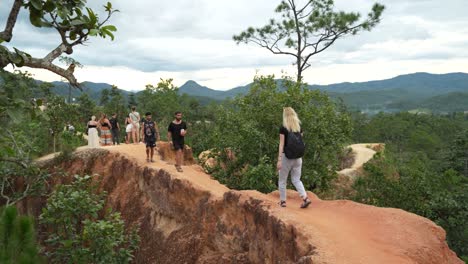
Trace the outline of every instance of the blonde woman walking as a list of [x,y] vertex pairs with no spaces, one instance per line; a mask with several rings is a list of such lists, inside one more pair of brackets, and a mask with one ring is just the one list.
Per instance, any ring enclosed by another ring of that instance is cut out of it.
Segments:
[[280,197],[280,201],[279,203],[281,207],[286,207],[286,193],[287,179],[290,172],[291,174],[291,180],[303,201],[300,207],[302,208],[306,208],[310,205],[311,201],[308,197],[302,182],[300,179],[301,177],[302,163],[302,157],[304,153],[305,147],[302,137],[301,123],[294,109],[290,107],[285,107],[283,110],[283,124],[280,129],[280,139],[278,153],[277,169],[279,172],[279,182],[278,182]]

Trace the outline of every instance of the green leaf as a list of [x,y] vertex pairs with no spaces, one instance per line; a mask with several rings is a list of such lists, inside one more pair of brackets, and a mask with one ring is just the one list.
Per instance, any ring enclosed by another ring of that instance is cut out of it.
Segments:
[[4,153],[1,154],[7,154],[7,156],[14,156],[15,154],[15,153],[14,149],[8,146],[4,146]]
[[92,29],[89,31],[89,35],[92,36],[97,36],[99,32],[100,31],[96,29]]
[[41,27],[49,28],[53,26],[52,23],[44,21],[41,21]]
[[106,30],[114,32],[118,30],[117,29],[114,25],[107,25],[101,28],[105,28]]
[[90,23],[91,25],[95,25],[97,21],[97,18],[95,14],[91,8],[87,8],[87,11],[90,19]]
[[40,0],[31,0],[30,2],[33,7],[37,10],[42,10],[42,1]]
[[66,241],[62,241],[63,246],[66,248],[71,248],[73,244],[73,241],[71,240],[64,240]]
[[7,114],[14,123],[20,123],[22,119],[22,112],[18,110],[14,109],[7,109]]
[[72,20],[70,24],[75,26],[82,25],[86,23],[85,21],[78,19],[74,19],[76,20]]
[[114,40],[114,36],[111,32],[104,28],[101,28],[100,34],[101,34],[104,39],[106,36],[106,35],[111,37],[112,40]]
[[56,6],[54,3],[54,1],[49,0],[44,4],[43,9],[43,10],[50,13],[51,12],[54,10],[55,10]]
[[42,25],[41,16],[42,18],[42,12],[34,10],[31,10],[30,13],[30,21],[32,25],[37,27],[41,27]]
[[77,35],[76,31],[72,31],[71,33],[70,31],[70,36],[69,37],[71,41],[76,40],[77,36]]

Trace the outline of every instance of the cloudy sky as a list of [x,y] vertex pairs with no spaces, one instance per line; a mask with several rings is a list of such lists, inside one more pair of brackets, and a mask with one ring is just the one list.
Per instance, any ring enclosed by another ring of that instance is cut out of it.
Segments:
[[[127,90],[142,90],[146,84],[156,84],[160,78],[173,78],[176,85],[181,85],[190,79],[214,89],[223,90],[250,83],[255,74],[295,75],[291,57],[273,54],[252,44],[236,44],[231,37],[250,26],[261,27],[274,15],[274,9],[280,0],[174,0],[170,1],[148,0],[115,0],[112,5],[121,11],[110,20],[118,29],[115,41],[94,38],[84,46],[77,47],[72,56],[85,66],[75,72],[79,81],[106,82]],[[468,0],[380,0],[386,7],[382,21],[374,30],[339,40],[331,48],[311,59],[312,66],[303,75],[309,84],[323,84],[364,81],[389,78],[402,74],[417,72],[444,73],[451,72],[468,72]],[[12,45],[38,57],[42,57],[58,45],[60,40],[57,33],[32,27],[28,21],[26,11],[22,10],[21,16],[14,30]],[[336,10],[357,11],[366,15],[375,1],[367,0],[335,0]],[[39,79],[48,81],[61,80],[57,75],[44,71],[29,69]],[[4,24],[13,0],[5,0],[0,11],[0,29]],[[99,10],[106,1],[92,0],[89,4]]]

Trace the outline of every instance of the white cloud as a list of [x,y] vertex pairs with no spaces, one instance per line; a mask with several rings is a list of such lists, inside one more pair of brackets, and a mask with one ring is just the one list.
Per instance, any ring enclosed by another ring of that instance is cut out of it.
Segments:
[[[110,21],[118,27],[115,42],[105,39],[93,39],[86,46],[76,47],[73,57],[86,66],[76,72],[79,81],[109,82],[125,89],[143,89],[145,84],[158,82],[159,78],[174,78],[178,86],[191,79],[214,89],[226,89],[251,82],[257,69],[262,73],[274,73],[279,76],[284,68],[292,75],[296,73],[291,65],[293,58],[275,55],[254,45],[236,45],[231,38],[249,26],[263,26],[274,14],[273,10],[280,1],[262,0],[213,1],[209,0],[182,0],[164,1],[141,0],[137,1],[114,1],[114,6],[120,10]],[[468,19],[463,10],[468,10],[468,2],[464,0],[441,1],[437,0],[380,0],[386,7],[382,21],[374,30],[339,40],[328,50],[312,58],[312,67],[305,72],[306,80],[312,83],[330,83],[342,81],[361,81],[389,77],[410,72],[425,71],[437,73],[466,70],[468,52],[465,47],[468,43]],[[13,41],[10,46],[16,46],[35,56],[43,56],[58,44],[59,39],[56,33],[29,26],[26,11],[22,10],[21,18],[15,28]],[[365,17],[375,0],[334,0],[338,9],[361,12]],[[33,70],[38,78],[49,80],[61,78],[51,74]],[[4,24],[9,8],[0,10],[0,26]],[[90,5],[100,10],[105,1],[89,1]],[[4,6],[11,6],[14,0],[7,0]]]

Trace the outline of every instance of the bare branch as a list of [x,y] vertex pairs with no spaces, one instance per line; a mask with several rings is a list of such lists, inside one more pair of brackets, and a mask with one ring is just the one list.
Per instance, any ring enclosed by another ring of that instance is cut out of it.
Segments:
[[21,166],[21,167],[26,168],[28,167],[27,164],[22,161],[23,160],[17,159],[6,157],[0,157],[0,162],[5,162],[14,163]]
[[278,48],[276,44],[279,40],[272,44],[270,44],[263,39],[258,38],[258,37],[253,36],[247,41],[249,41],[269,50],[274,54],[278,54],[289,55],[296,57],[297,57],[297,55],[293,53],[289,52],[282,51],[282,50]]
[[[305,15],[299,16],[300,21],[301,20],[309,16],[313,13],[314,9],[312,9]],[[298,13],[302,13],[303,10],[302,10]]]
[[4,194],[4,190],[6,179],[7,178],[3,178],[3,180],[1,188],[1,193],[0,193],[3,199],[4,198],[6,201],[6,205],[9,205],[10,199],[10,197],[9,197]]
[[8,129],[6,130],[8,134],[16,149],[21,156],[24,156],[24,154],[22,150],[20,149],[12,132]]
[[63,53],[72,52],[71,47],[63,43],[61,43],[58,47],[53,50],[47,55],[44,58],[45,61],[51,63]]
[[[301,14],[312,2],[313,1],[308,1],[308,3],[302,8],[298,11],[297,10],[297,14]],[[313,11],[313,9],[312,9],[309,14],[311,14]],[[307,16],[302,17],[301,19],[305,17]]]
[[[318,42],[317,45],[315,48],[315,51],[307,55],[303,61],[302,66],[301,64],[301,68],[302,70],[306,69],[304,68],[311,56],[315,55],[323,51],[333,44],[339,37],[341,35],[337,35],[326,45],[320,49],[316,49],[318,48]],[[309,66],[305,67],[308,68]]]
[[44,59],[30,58],[25,57],[24,67],[25,66],[35,68],[46,69],[59,75],[63,77],[69,81],[70,85],[81,89],[79,84],[73,73],[73,70],[69,68],[70,69],[63,69]]
[[5,40],[3,41],[9,42],[12,38],[13,34],[12,34],[14,26],[15,26],[18,15],[19,12],[23,2],[22,0],[15,0],[15,2],[14,2],[7,21],[5,29],[3,32],[0,32],[0,39]]
[[103,21],[104,22],[99,23],[98,27],[100,28],[102,26],[108,21],[114,12],[119,11],[117,10],[112,10],[114,11],[109,11],[108,14],[107,18]]

